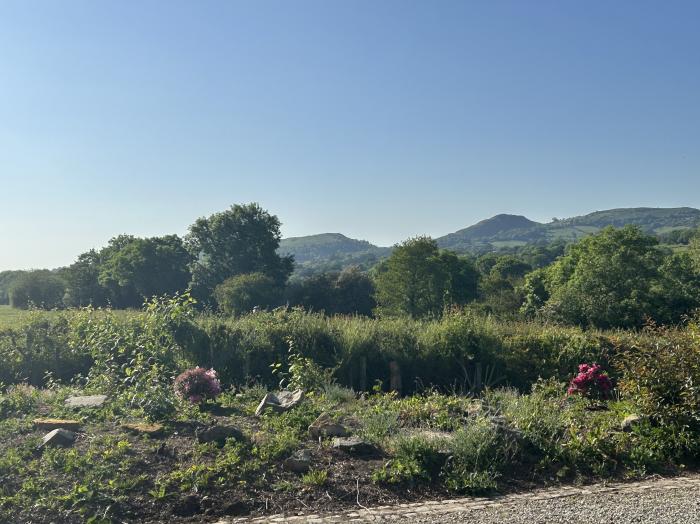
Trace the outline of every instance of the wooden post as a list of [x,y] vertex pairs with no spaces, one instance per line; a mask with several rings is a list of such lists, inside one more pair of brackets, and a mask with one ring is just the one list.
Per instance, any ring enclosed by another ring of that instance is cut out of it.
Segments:
[[367,360],[366,356],[362,356],[360,359],[359,382],[359,391],[367,391]]
[[389,362],[390,374],[390,389],[400,394],[402,390],[402,380],[400,367],[398,362],[394,360]]

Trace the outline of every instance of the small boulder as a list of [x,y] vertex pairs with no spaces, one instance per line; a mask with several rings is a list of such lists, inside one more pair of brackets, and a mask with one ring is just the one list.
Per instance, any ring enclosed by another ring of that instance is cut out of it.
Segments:
[[41,447],[69,447],[76,441],[76,434],[73,432],[62,428],[58,428],[50,432],[43,437],[43,441]]
[[200,499],[195,495],[188,495],[182,499],[178,500],[173,507],[173,513],[178,516],[183,517],[189,517],[201,513],[202,509]]
[[333,439],[332,446],[334,448],[345,452],[352,455],[363,456],[373,455],[377,454],[379,450],[372,444],[356,437],[337,437]]
[[283,464],[284,469],[299,474],[305,473],[310,469],[311,463],[311,452],[308,450],[298,450],[290,457],[285,460]]
[[288,411],[298,405],[304,399],[304,392],[299,389],[292,392],[285,390],[277,394],[271,393],[266,394],[258,406],[255,412],[256,416],[260,416],[269,409],[277,413]]
[[99,408],[103,406],[107,399],[107,395],[93,395],[89,396],[76,396],[67,398],[64,405],[68,408],[76,409],[83,408]]
[[625,417],[621,423],[621,427],[622,431],[626,432],[630,432],[643,421],[643,417],[636,414],[632,414]]
[[164,427],[160,424],[132,423],[122,423],[122,428],[132,433],[145,435],[153,438],[158,437],[162,435],[164,431]]
[[34,428],[48,430],[52,430],[61,428],[72,431],[78,431],[82,425],[80,421],[71,419],[38,418],[33,421]]
[[219,446],[223,446],[226,442],[227,439],[243,440],[243,434],[239,428],[229,425],[221,425],[219,426],[213,426],[196,432],[198,442],[203,443],[215,442]]
[[323,413],[309,426],[308,430],[311,437],[316,440],[320,438],[337,437],[346,437],[350,434],[346,427],[339,423],[333,421],[328,413]]

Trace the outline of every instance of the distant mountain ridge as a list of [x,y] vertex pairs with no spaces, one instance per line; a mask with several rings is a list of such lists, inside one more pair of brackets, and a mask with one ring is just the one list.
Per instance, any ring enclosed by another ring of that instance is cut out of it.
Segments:
[[[520,215],[500,214],[455,232],[436,238],[439,247],[465,253],[478,253],[538,243],[546,243],[558,240],[573,242],[587,235],[592,234],[609,225],[620,227],[628,224],[637,225],[649,234],[661,234],[677,229],[700,227],[700,210],[688,207],[672,208],[640,208],[622,208],[598,211],[585,215],[562,219],[556,219],[548,223],[539,223]],[[287,238],[281,241],[279,250],[280,254],[293,254],[298,266],[311,265],[340,269],[356,263],[365,266],[390,254],[392,248],[376,246],[364,240],[353,239],[339,233],[325,233],[310,236]]]

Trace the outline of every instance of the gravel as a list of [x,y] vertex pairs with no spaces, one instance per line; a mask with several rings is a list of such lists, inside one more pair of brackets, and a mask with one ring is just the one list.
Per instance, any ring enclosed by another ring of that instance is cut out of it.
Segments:
[[694,486],[687,488],[664,489],[658,490],[652,489],[631,493],[606,493],[586,495],[577,495],[547,500],[524,500],[516,503],[446,514],[401,517],[398,521],[425,524],[449,523],[498,524],[506,523],[515,524],[564,523],[569,524],[580,523],[593,524],[670,523],[700,523],[700,488]]

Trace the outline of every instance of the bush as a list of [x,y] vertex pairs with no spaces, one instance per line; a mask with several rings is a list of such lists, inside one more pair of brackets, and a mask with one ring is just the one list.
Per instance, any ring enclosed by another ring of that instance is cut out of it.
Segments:
[[221,385],[214,369],[207,370],[201,367],[197,367],[192,369],[187,370],[176,377],[174,384],[174,388],[177,395],[181,398],[185,399],[194,404],[198,404],[207,399],[215,399],[221,392]]
[[618,386],[624,397],[633,401],[637,406],[641,414],[648,416],[660,425],[673,425],[700,434],[700,327],[695,320],[686,330],[655,328],[648,328],[646,334],[651,337],[640,339],[638,344],[620,352],[616,365],[622,376]]
[[573,395],[577,394],[586,398],[600,400],[610,398],[612,391],[612,383],[606,373],[602,371],[602,367],[597,364],[581,364],[578,368],[578,373],[571,381],[566,394]]
[[510,464],[520,452],[519,447],[515,434],[502,424],[497,424],[489,417],[478,415],[463,428],[457,431],[452,442],[452,455],[445,468],[445,484],[449,489],[461,492],[477,493],[491,490],[497,488],[497,481],[506,465]]

